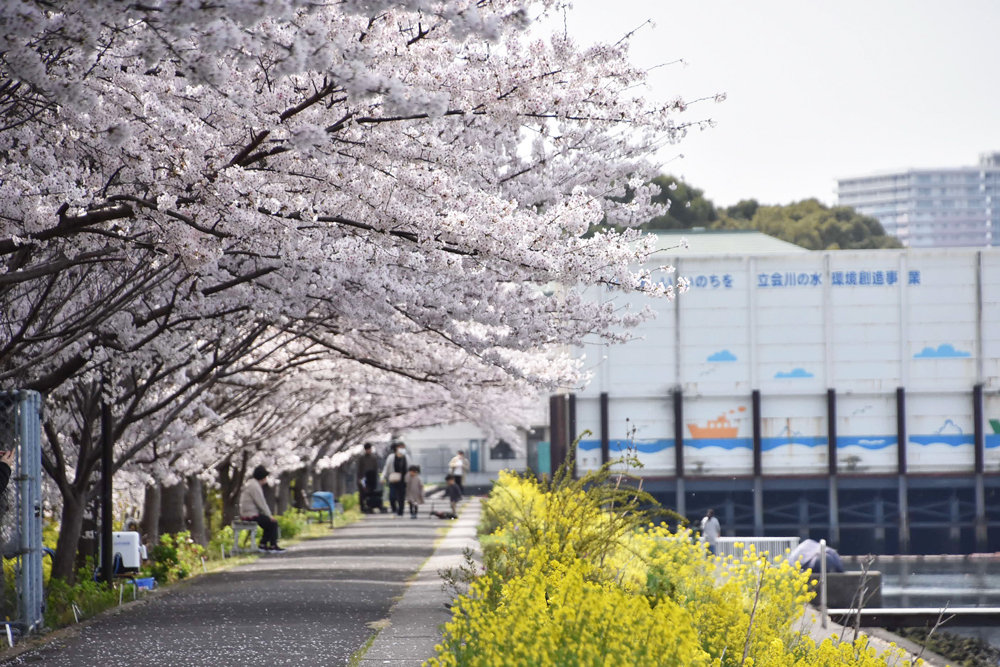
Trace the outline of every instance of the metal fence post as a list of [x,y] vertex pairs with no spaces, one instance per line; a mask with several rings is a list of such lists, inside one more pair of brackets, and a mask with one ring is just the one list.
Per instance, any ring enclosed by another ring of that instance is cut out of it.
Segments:
[[42,405],[40,393],[33,391],[18,392],[20,400],[20,450],[19,483],[21,487],[21,554],[22,558],[21,577],[20,615],[26,631],[30,633],[41,628],[43,620],[42,615],[43,601],[41,489],[41,415]]
[[820,539],[820,598],[821,624],[824,629],[827,628],[827,572],[826,549],[827,547],[825,539]]
[[12,499],[0,518],[0,540],[3,551],[3,557],[14,561],[13,583],[16,597],[4,611],[5,615],[26,634],[40,629],[43,623],[42,525],[41,470],[41,420],[42,400],[40,394],[34,391],[0,391],[0,450],[15,452],[9,484],[5,494]]

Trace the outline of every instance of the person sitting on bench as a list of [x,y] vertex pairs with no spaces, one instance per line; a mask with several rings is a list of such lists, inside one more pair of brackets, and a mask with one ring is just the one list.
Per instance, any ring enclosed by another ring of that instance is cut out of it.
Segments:
[[263,535],[259,547],[261,551],[270,552],[281,552],[285,550],[277,546],[278,525],[272,514],[265,497],[263,489],[267,482],[268,472],[264,466],[258,465],[253,472],[252,478],[246,484],[241,493],[239,506],[241,518],[246,521],[255,521],[263,528]]

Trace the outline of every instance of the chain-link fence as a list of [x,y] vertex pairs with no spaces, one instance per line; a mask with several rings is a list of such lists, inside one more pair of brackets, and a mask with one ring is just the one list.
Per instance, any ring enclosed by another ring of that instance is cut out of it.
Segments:
[[3,592],[0,613],[4,620],[25,634],[41,628],[44,596],[42,566],[41,431],[41,396],[35,391],[0,391],[0,450],[13,452],[13,462],[8,483],[0,495],[0,553],[3,559]]

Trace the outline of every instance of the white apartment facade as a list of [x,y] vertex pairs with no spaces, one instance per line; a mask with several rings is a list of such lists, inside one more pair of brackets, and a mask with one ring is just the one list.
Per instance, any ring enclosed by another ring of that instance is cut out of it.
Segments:
[[990,247],[994,245],[995,230],[1000,229],[1000,152],[981,154],[978,165],[945,169],[913,169],[838,180],[838,203],[879,220],[888,234],[897,238],[906,246],[916,248],[945,247]]

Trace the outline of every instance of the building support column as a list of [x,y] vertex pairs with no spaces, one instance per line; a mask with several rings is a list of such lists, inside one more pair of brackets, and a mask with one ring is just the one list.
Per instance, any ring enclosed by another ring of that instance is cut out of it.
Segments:
[[885,522],[885,501],[880,493],[875,496],[874,505],[874,519],[875,527],[874,531],[875,553],[880,555],[885,553],[886,531],[884,526]]
[[566,395],[558,394],[550,396],[550,469],[553,476],[566,459],[567,447]]
[[763,486],[762,477],[758,476],[754,479],[753,501],[754,505],[754,536],[763,536],[764,532],[763,503]]
[[898,504],[899,550],[901,554],[908,554],[910,550],[910,527],[908,507],[907,462],[907,440],[905,397],[905,390],[902,386],[896,389],[897,417],[897,461],[898,483]]
[[762,460],[761,397],[759,390],[754,389],[751,396],[752,400],[753,438],[752,437],[753,449],[753,473],[756,479],[762,477]]
[[904,555],[910,553],[910,534],[908,504],[907,475],[901,474],[898,479],[898,501],[899,511],[898,516],[899,538],[899,552]]
[[949,539],[952,549],[952,553],[961,553],[961,531],[960,522],[961,518],[960,503],[957,493],[953,492],[949,499],[949,517],[950,521],[949,534]]
[[828,492],[829,524],[829,533],[830,537],[829,542],[833,548],[839,548],[840,544],[839,505],[839,492],[837,480],[837,476],[833,475],[828,478],[829,487]]
[[976,514],[975,523],[975,548],[977,552],[982,553],[987,552],[988,546],[988,524],[986,514],[986,509],[984,479],[982,474],[975,474],[975,510]]
[[833,548],[838,548],[840,544],[839,509],[839,503],[837,477],[838,470],[837,447],[837,416],[836,407],[837,401],[835,389],[831,388],[827,390],[827,432],[828,442],[827,446],[828,458],[828,513],[829,535],[828,542]]
[[675,466],[676,494],[676,501],[677,513],[682,516],[686,516],[685,488],[684,481],[683,408],[683,396],[681,388],[677,386],[672,393],[674,424]]
[[731,493],[726,495],[724,507],[724,519],[723,530],[726,537],[736,537],[735,522],[735,504]]
[[805,492],[803,492],[799,499],[799,536],[802,541],[810,538],[810,521],[808,499]]
[[567,457],[571,457],[568,463],[570,467],[570,475],[573,479],[577,477],[577,471],[578,449],[575,447],[570,451],[572,445],[577,442],[578,437],[576,411],[577,406],[575,393],[569,393],[567,400],[567,436],[566,440],[567,446]]
[[974,387],[973,394],[974,429],[975,467],[975,548],[977,552],[984,553],[988,548],[988,525],[986,513],[985,493],[983,475],[985,467],[985,429],[983,403],[983,384],[978,384]]
[[610,445],[609,422],[609,396],[607,392],[601,392],[600,397],[601,457],[601,465],[607,464],[610,459],[610,455],[609,451]]
[[760,391],[755,388],[752,392],[753,444],[754,497],[754,536],[763,536],[764,532],[763,507],[762,456],[761,417]]

